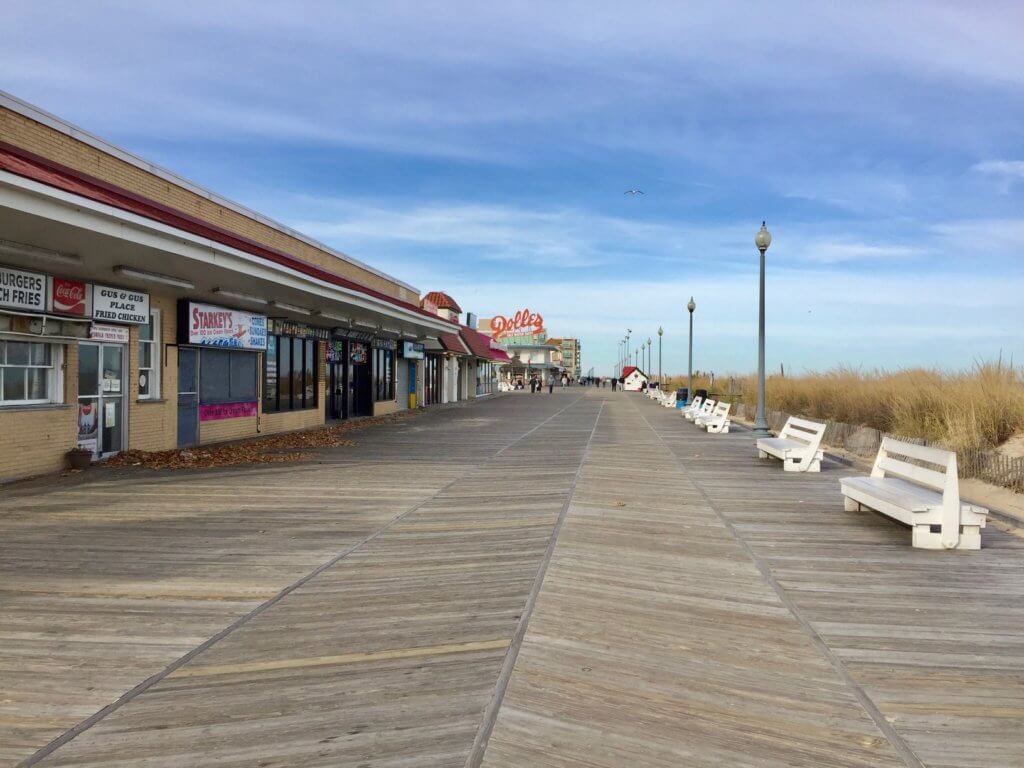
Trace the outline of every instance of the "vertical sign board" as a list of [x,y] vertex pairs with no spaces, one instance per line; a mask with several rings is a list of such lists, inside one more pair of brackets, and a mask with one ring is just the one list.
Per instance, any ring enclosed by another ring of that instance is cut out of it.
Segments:
[[4,267],[0,267],[0,307],[43,313],[46,308],[46,275],[14,269]]

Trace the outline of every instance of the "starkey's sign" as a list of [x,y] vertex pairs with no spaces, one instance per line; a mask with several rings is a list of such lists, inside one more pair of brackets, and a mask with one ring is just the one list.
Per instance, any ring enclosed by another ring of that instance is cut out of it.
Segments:
[[534,336],[544,332],[543,318],[539,313],[532,313],[529,309],[525,308],[516,312],[511,318],[499,315],[490,319],[490,329],[492,333],[492,338],[496,340],[512,336]]

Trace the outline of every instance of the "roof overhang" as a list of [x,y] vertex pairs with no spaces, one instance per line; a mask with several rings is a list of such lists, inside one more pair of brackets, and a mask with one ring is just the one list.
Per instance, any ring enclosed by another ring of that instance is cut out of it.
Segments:
[[[113,275],[113,266],[123,266],[182,278],[195,284],[195,290],[160,290],[197,298],[303,322],[377,328],[389,333],[423,335],[457,331],[460,325],[332,282],[146,217],[0,169],[0,227],[5,239],[79,256],[79,264],[48,264],[28,256],[3,256],[0,260],[9,265],[107,284],[122,284],[151,292],[158,289],[152,284]],[[217,288],[310,310],[300,313],[226,299],[213,292]],[[324,312],[319,319],[313,312]]]

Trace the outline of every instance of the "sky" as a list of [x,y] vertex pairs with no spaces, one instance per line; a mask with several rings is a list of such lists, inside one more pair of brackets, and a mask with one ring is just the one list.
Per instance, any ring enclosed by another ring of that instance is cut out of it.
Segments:
[[610,374],[627,327],[642,342],[662,328],[665,373],[686,370],[687,299],[695,297],[694,367],[724,375],[756,369],[758,255],[752,240],[763,219],[774,237],[767,255],[767,369],[797,372],[850,366],[868,369],[922,366],[960,369],[1000,357],[1024,363],[1024,85],[1024,2],[899,2],[558,2],[195,2],[155,3],[4,0],[5,45],[0,46],[0,88],[426,291],[443,289],[480,317],[528,308],[543,315],[551,335],[580,337],[584,368]]

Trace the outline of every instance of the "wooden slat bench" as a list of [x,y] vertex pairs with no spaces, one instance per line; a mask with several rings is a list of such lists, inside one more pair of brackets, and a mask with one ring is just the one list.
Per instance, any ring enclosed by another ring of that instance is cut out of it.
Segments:
[[698,415],[694,420],[699,427],[703,428],[709,433],[728,433],[731,422],[729,416],[731,404],[722,402],[717,402],[710,414]]
[[692,418],[692,416],[688,415],[699,411],[703,404],[703,398],[697,395],[690,403],[680,410],[680,414],[687,419]]
[[785,472],[820,472],[823,455],[820,445],[826,428],[826,424],[790,416],[777,438],[760,438],[755,442],[760,458],[774,457],[782,460]]
[[711,399],[705,399],[699,407],[684,413],[685,419],[693,421],[698,417],[708,415],[713,411],[716,401]]
[[[980,529],[985,527],[988,509],[960,501],[956,454],[950,451],[903,442],[888,437],[883,439],[870,477],[850,477],[839,480],[847,511],[856,511],[865,506],[912,526],[912,546],[929,549],[980,549]],[[941,471],[925,467],[921,463],[939,467]]]

